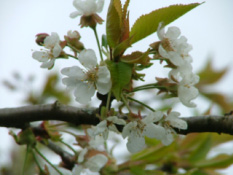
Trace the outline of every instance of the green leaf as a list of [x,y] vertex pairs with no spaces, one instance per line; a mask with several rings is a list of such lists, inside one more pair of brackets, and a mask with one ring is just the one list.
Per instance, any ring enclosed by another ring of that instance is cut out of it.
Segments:
[[194,4],[182,5],[174,5],[156,10],[151,12],[151,13],[144,15],[138,18],[131,29],[130,36],[133,36],[132,44],[146,37],[155,32],[156,32],[160,22],[163,22],[164,25],[166,25],[172,22],[186,13],[201,4],[197,3],[192,3]]
[[200,86],[207,85],[213,84],[217,82],[227,73],[228,69],[227,67],[222,69],[223,70],[214,70],[211,59],[209,59],[206,65],[203,69],[199,74],[200,80],[197,86],[202,87]]
[[121,57],[120,61],[121,60],[123,62],[131,64],[138,63],[138,64],[147,65],[149,64],[150,57],[148,55],[150,51],[150,49],[147,50],[147,51],[143,53],[144,52],[140,52],[138,51],[134,52],[129,55],[128,55]]
[[110,71],[112,80],[112,91],[118,101],[121,97],[121,93],[124,88],[128,88],[128,87],[130,84],[132,73],[132,65],[121,62],[113,62],[108,60],[106,62]]
[[107,48],[108,44],[107,42],[107,38],[106,35],[103,34],[102,37],[102,47],[103,47]]
[[219,155],[209,160],[204,160],[197,163],[194,165],[200,168],[208,168],[219,169],[226,168],[231,165],[232,165],[233,161],[233,155],[230,155],[223,154]]
[[107,17],[106,27],[107,39],[109,46],[113,48],[117,45],[120,39],[121,35],[121,23],[122,17],[121,13],[122,13],[119,9],[119,5],[121,8],[121,4],[120,0],[111,0],[108,10]]
[[200,160],[204,159],[210,150],[212,146],[212,140],[210,135],[207,135],[203,140],[199,140],[198,144],[199,144],[197,148],[190,154],[189,159],[192,162],[196,162]]
[[131,39],[133,38],[129,38],[125,40],[124,41],[117,45],[113,51],[113,55],[115,59],[117,56],[121,56],[127,48],[131,46]]

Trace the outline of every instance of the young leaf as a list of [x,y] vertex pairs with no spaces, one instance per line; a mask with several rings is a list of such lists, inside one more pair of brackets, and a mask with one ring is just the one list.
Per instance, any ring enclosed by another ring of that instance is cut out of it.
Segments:
[[197,3],[191,3],[193,4],[183,5],[172,5],[168,7],[158,9],[158,10],[153,11],[150,13],[142,16],[138,18],[131,29],[130,36],[133,36],[132,44],[144,38],[157,31],[158,26],[160,22],[163,22],[164,25],[166,25],[172,22],[176,19],[185,14],[186,13],[201,4]]
[[122,13],[119,9],[119,5],[121,8],[121,5],[120,0],[111,0],[108,10],[107,16],[106,29],[107,37],[107,41],[110,47],[114,48],[118,43],[120,39],[121,33],[121,23],[122,17],[121,13]]
[[122,62],[118,62],[118,63],[110,61],[107,61],[107,64],[111,74],[112,82],[112,91],[115,96],[117,100],[120,100],[121,96],[121,92],[125,87],[126,89],[128,84],[129,85],[131,79],[132,73],[132,65],[127,64]]
[[113,51],[113,55],[115,59],[117,56],[121,56],[127,48],[131,46],[131,39],[133,38],[129,38],[125,40],[124,41],[117,45]]
[[141,52],[137,51],[132,53],[132,54],[121,57],[121,61],[127,63],[132,64],[136,63],[144,65],[148,65],[149,63],[150,57],[148,55],[150,50],[148,49],[147,51],[143,53],[144,52]]

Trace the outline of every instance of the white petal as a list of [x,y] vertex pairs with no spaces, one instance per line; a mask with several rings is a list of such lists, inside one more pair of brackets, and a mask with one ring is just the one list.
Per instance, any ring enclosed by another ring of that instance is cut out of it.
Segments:
[[33,51],[32,57],[37,60],[41,62],[44,62],[49,60],[49,53],[47,52],[39,51],[35,51],[34,53]]
[[56,43],[53,49],[53,55],[54,57],[58,57],[60,54],[62,50],[61,46],[57,43],[57,45]]
[[82,13],[78,11],[75,11],[70,14],[70,18],[76,18],[78,16],[82,15]]
[[81,51],[79,55],[79,60],[81,64],[85,67],[89,69],[94,69],[92,68],[96,67],[97,63],[97,58],[95,54],[94,50],[90,49],[86,49],[86,50]]
[[44,61],[40,67],[43,68],[48,68],[48,69],[52,67],[53,67],[55,60],[54,58],[50,59],[49,61],[45,62]]
[[98,92],[101,94],[107,94],[110,90],[112,85],[111,80],[110,73],[107,67],[105,66],[100,66],[97,73],[97,78],[98,76],[96,84]]
[[121,119],[120,119],[116,116],[111,116],[107,118],[107,120],[119,125],[125,125],[126,124],[125,120]]
[[80,165],[75,165],[75,166],[72,171],[72,174],[75,175],[81,175],[82,171],[83,171],[83,167]]
[[82,81],[85,80],[86,76],[84,72],[81,68],[77,66],[75,66],[71,67],[63,68],[61,71],[62,74],[68,76],[72,77],[76,77],[77,79]]
[[169,27],[165,35],[166,38],[170,39],[174,40],[172,39],[177,39],[178,37],[181,33],[179,28],[177,27]]
[[75,90],[74,94],[76,98],[76,102],[77,101],[82,104],[87,104],[90,100],[91,102],[91,97],[94,95],[95,91],[95,90],[94,86],[89,84],[83,83],[79,83],[78,85],[77,83],[77,88]]
[[138,130],[133,130],[130,134],[130,135],[128,139],[127,146],[128,150],[132,153],[135,153],[141,150],[145,147],[145,141],[144,136],[140,135],[137,131]]
[[173,141],[174,140],[171,130],[167,129],[166,132],[165,137],[161,140],[163,144],[167,146],[168,145],[170,145]]
[[107,122],[108,121],[105,120],[101,121],[97,126],[96,124],[96,128],[95,135],[97,135],[104,132],[107,128]]
[[185,106],[190,107],[196,107],[196,104],[190,101],[196,98],[198,96],[199,92],[196,88],[192,86],[188,87],[184,86],[179,86],[178,89],[178,96],[180,100]]
[[152,123],[147,125],[146,126],[143,131],[143,135],[148,137],[151,138],[155,138],[160,140],[163,139],[164,135],[165,137],[166,132],[164,128],[158,125]]
[[164,39],[165,31],[164,27],[161,26],[163,26],[163,22],[160,22],[158,27],[157,32],[158,38],[162,41]]
[[133,122],[130,122],[126,125],[124,127],[122,133],[123,138],[125,138],[130,135],[130,132],[134,129],[136,128],[137,124],[137,122],[135,121],[131,121]]
[[88,150],[89,149],[85,148],[79,153],[78,158],[78,163],[80,163],[84,161],[84,157],[88,151]]
[[157,111],[155,112],[151,112],[144,118],[142,120],[143,123],[148,124],[159,121],[163,116],[163,113],[161,111]]
[[62,79],[62,83],[67,86],[67,88],[71,90],[75,88],[76,88],[77,84],[80,83],[80,80],[76,80],[78,79],[74,77],[66,77]]
[[51,35],[46,37],[44,41],[44,44],[46,48],[51,49],[55,46],[55,44],[59,43],[60,41],[58,34],[56,32],[52,32]]
[[103,9],[104,4],[104,0],[98,0],[97,5],[97,7],[96,12],[100,13]]
[[94,156],[89,159],[85,164],[85,166],[89,169],[94,172],[99,172],[102,167],[104,167],[104,165],[108,162],[108,158],[102,154],[98,154]]

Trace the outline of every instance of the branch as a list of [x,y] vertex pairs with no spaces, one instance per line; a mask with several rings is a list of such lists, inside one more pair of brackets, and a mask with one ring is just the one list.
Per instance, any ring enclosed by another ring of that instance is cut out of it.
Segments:
[[[6,127],[23,128],[29,124],[30,122],[48,120],[55,120],[68,122],[76,125],[87,124],[92,125],[96,125],[99,123],[99,119],[95,116],[98,114],[98,109],[88,108],[90,109],[83,109],[70,106],[63,105],[56,103],[55,104],[39,105],[28,106],[15,108],[10,108],[0,109],[0,127]],[[209,132],[224,133],[233,135],[233,115],[222,116],[212,115],[207,116],[194,116],[186,118],[181,118],[188,123],[188,130],[176,130],[178,134],[183,134],[185,135],[189,133],[200,132]],[[119,127],[119,131],[123,129]]]

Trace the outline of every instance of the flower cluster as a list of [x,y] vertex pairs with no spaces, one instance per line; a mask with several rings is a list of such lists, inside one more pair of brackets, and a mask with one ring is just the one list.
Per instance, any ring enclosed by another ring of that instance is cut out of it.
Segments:
[[174,127],[180,129],[187,129],[187,124],[184,120],[177,118],[180,114],[177,112],[170,112],[167,116],[165,115],[160,111],[155,111],[157,112],[152,112],[144,118],[140,120],[140,119],[135,120],[130,122],[125,126],[123,130],[122,135],[124,138],[128,137],[128,141],[127,146],[128,150],[133,153],[139,151],[145,147],[145,136],[150,138],[154,138],[160,140],[161,140],[164,145],[169,145],[173,140],[173,133],[177,133],[171,128]]
[[162,23],[160,23],[157,34],[161,42],[158,49],[159,53],[162,57],[167,59],[172,63],[174,68],[169,72],[169,77],[171,81],[177,83],[178,87],[178,96],[180,100],[185,106],[190,107],[195,107],[196,105],[192,102],[191,101],[197,97],[199,92],[198,91],[194,86],[199,81],[199,77],[195,74],[192,72],[192,68],[191,61],[192,63],[192,58],[189,54],[189,52],[192,48],[192,46],[187,43],[187,41],[186,37],[182,36],[180,36],[181,33],[178,27],[169,27],[166,33],[164,28],[162,28]]
[[79,66],[75,66],[62,69],[61,73],[67,76],[68,77],[63,78],[62,82],[70,89],[74,89],[74,94],[76,98],[76,101],[80,102],[80,103],[84,104],[88,103],[91,99],[91,98],[95,93],[96,88],[100,94],[107,94],[109,91],[111,87],[111,80],[110,73],[106,65],[98,65],[97,63],[97,59],[95,53],[92,49],[88,49],[80,52],[79,56],[79,60],[80,62],[84,67],[84,69],[80,68]]
[[32,57],[40,62],[42,62],[41,68],[47,68],[49,69],[53,67],[54,63],[56,58],[59,57],[62,51],[62,49],[60,45],[60,39],[57,33],[56,32],[52,32],[51,35],[46,37],[43,42],[45,44],[43,44],[46,49],[47,50],[37,51],[33,52]]
[[[111,1],[107,20],[107,35],[102,35],[102,45],[100,45],[96,25],[100,24],[104,21],[96,14],[102,11],[105,0],[74,0],[73,5],[77,10],[70,14],[71,19],[81,15],[81,28],[85,26],[93,29],[100,55],[101,60],[99,63],[93,49],[86,49],[80,39],[81,37],[78,31],[69,31],[64,37],[64,41],[61,41],[57,33],[53,32],[51,35],[45,34],[39,35],[37,39],[38,44],[45,47],[45,50],[37,51],[33,52],[32,57],[42,63],[41,67],[51,69],[54,65],[55,59],[59,57],[69,58],[70,57],[78,61],[78,65],[64,68],[60,71],[64,76],[62,82],[67,88],[73,92],[76,101],[82,104],[87,104],[96,93],[101,101],[96,116],[101,121],[95,126],[88,126],[82,127],[86,135],[77,136],[76,140],[82,149],[78,155],[77,164],[73,170],[73,174],[78,175],[86,171],[99,172],[104,166],[108,166],[112,158],[108,155],[106,146],[110,131],[117,133],[122,130],[122,137],[128,140],[127,145],[128,150],[132,153],[138,152],[146,147],[145,137],[156,139],[160,141],[165,145],[171,144],[174,140],[175,128],[184,130],[188,128],[186,121],[179,118],[180,113],[169,110],[166,115],[160,111],[153,110],[150,106],[134,98],[133,95],[136,91],[157,88],[163,92],[168,92],[179,98],[180,102],[189,107],[196,107],[192,101],[196,98],[199,92],[194,86],[199,81],[199,77],[192,72],[192,58],[189,53],[193,47],[187,43],[186,37],[182,36],[178,27],[169,27],[166,33],[160,22],[157,32],[160,41],[154,43],[155,45],[154,50],[149,49],[145,52],[136,51],[125,56],[125,52],[133,43],[135,34],[131,34],[129,27],[129,14],[127,9],[129,2],[128,0],[123,7],[119,1]],[[145,85],[134,87],[134,81],[143,80],[143,74],[137,73],[141,70],[148,68],[152,65],[151,53],[156,53],[154,57],[158,56],[159,60],[166,60],[166,66],[172,68],[169,73],[167,78],[157,79],[158,83]],[[142,117],[140,110],[136,109],[138,114],[137,116],[130,102],[136,103],[152,111],[146,117]],[[111,104],[113,100],[120,102],[119,112],[112,108]],[[122,113],[124,106],[128,110],[128,114],[124,114],[124,119],[117,116]],[[71,49],[72,54],[64,52],[66,46]],[[104,146],[106,152],[97,150],[100,145]],[[142,17],[140,21],[145,19]]]

